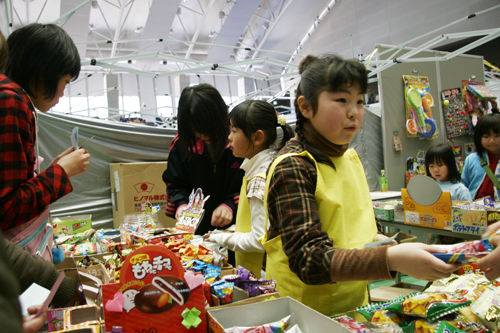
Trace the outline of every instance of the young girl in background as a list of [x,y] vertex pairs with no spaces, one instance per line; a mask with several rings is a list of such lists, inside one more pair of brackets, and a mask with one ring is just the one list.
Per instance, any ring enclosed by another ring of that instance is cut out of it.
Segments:
[[458,169],[452,147],[446,144],[437,144],[428,149],[425,160],[427,175],[436,180],[436,181],[443,191],[451,193],[451,199],[469,202],[472,201],[469,191],[465,185],[461,183],[461,176]]
[[267,255],[266,279],[275,279],[281,295],[291,297],[328,316],[352,310],[367,303],[367,280],[386,280],[394,278],[397,270],[419,279],[432,280],[447,276],[459,266],[447,264],[433,256],[430,252],[444,252],[437,248],[421,243],[410,243],[372,248],[364,248],[365,244],[387,237],[378,234],[368,186],[362,164],[356,152],[349,148],[349,143],[360,129],[364,114],[364,95],[367,89],[367,71],[362,64],[354,60],[345,60],[336,56],[327,56],[320,59],[308,55],[300,64],[301,82],[297,88],[295,106],[297,117],[296,130],[297,136],[288,142],[269,167],[266,191],[270,226],[263,239]]
[[277,138],[276,126],[280,126],[283,130],[283,137],[277,150],[281,149],[293,135],[292,129],[286,123],[284,115],[277,116],[275,109],[272,105],[264,101],[248,100],[235,107],[229,115],[231,127],[229,137],[229,143],[235,157],[246,158],[240,168],[244,170],[245,174],[241,188],[238,212],[236,218],[236,233],[224,233],[210,234],[208,239],[236,252],[236,265],[240,265],[252,271],[260,277],[263,258],[264,248],[258,239],[265,233],[266,212],[264,202],[264,194],[266,178],[266,171],[274,156],[273,150],[269,147],[274,144]]
[[483,165],[491,170],[498,180],[500,176],[500,113],[489,113],[480,118],[474,130],[474,143],[476,147],[476,151],[468,156],[465,161],[462,173],[462,183],[468,188],[473,200],[489,196],[497,201],[500,199],[499,190],[493,183],[488,175],[487,175]]
[[193,189],[201,188],[204,197],[211,196],[204,204],[205,213],[195,234],[203,235],[212,230],[228,226],[233,223],[236,215],[243,172],[240,168],[243,159],[234,157],[228,145],[229,123],[227,106],[217,89],[207,84],[200,84],[195,86],[187,87],[181,93],[178,106],[178,134],[172,141],[169,152],[167,168],[163,174],[163,179],[167,186],[167,200],[166,215],[178,219],[183,210],[187,208],[189,197]]

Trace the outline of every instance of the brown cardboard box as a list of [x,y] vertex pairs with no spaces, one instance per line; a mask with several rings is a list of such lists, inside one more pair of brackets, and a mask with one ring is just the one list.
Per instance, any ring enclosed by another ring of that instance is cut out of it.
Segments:
[[383,286],[370,290],[370,297],[372,302],[383,302],[393,300],[402,295],[405,296],[417,292],[421,292],[423,289],[423,287],[416,285],[401,282],[390,286]]
[[113,224],[114,228],[118,228],[123,220],[124,215],[133,213],[140,212],[142,203],[148,200],[153,206],[160,205],[161,209],[158,213],[158,217],[164,227],[173,227],[175,224],[175,220],[166,216],[164,212],[166,207],[166,186],[162,179],[162,175],[167,166],[167,162],[149,162],[147,163],[110,163],[110,170],[111,188],[113,211]]

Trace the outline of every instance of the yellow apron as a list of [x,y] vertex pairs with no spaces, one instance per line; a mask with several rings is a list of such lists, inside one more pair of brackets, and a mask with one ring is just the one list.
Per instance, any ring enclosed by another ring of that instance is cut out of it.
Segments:
[[[243,178],[243,182],[241,187],[236,220],[236,232],[248,233],[251,232],[251,213],[249,201],[247,197],[247,184],[255,177],[266,179],[266,175],[264,173],[260,173],[249,179]],[[240,265],[249,270],[255,273],[256,276],[260,278],[264,253],[252,252],[245,252],[235,251],[235,259],[236,265]]]
[[[322,163],[317,163],[312,156],[306,151],[299,154],[285,154],[274,160],[267,174],[272,175],[276,166],[281,160],[290,156],[307,156],[315,165],[318,173],[315,195],[315,199],[323,230],[333,239],[335,248],[360,249],[367,243],[373,241],[377,233],[375,219],[370,194],[363,167],[357,154],[353,149],[349,149],[343,156],[331,158],[336,169]],[[268,241],[267,226],[266,233],[261,240],[267,252],[266,279],[275,279],[281,296],[289,296],[314,309],[328,316],[345,312],[367,304],[367,281],[338,282],[333,284],[315,285],[308,285],[302,282],[295,273],[290,270],[287,257],[283,250],[281,236],[276,237]],[[268,177],[266,184],[266,203],[271,177]]]

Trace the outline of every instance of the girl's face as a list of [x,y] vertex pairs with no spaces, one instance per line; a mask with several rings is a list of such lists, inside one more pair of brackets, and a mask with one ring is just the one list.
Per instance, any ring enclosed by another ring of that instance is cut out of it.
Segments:
[[241,129],[231,126],[230,129],[230,133],[228,137],[229,141],[230,148],[233,152],[233,156],[240,158],[251,158],[255,155],[254,151],[253,146],[251,147],[250,141],[245,135]]
[[431,174],[431,177],[438,180],[443,182],[448,180],[448,175],[449,169],[448,171],[448,166],[441,161],[434,160],[430,165],[429,163],[429,170]]
[[46,112],[48,111],[59,102],[60,97],[64,96],[64,90],[66,86],[70,82],[72,78],[70,74],[67,75],[60,79],[57,86],[57,90],[55,96],[50,100],[46,97],[44,93],[33,91],[34,96],[31,96],[31,99],[35,107],[42,112]]
[[486,151],[493,154],[500,154],[500,134],[494,133],[492,129],[488,134],[484,134],[481,138],[481,144]]
[[318,99],[318,108],[316,114],[313,114],[312,108],[308,107],[305,111],[301,108],[302,114],[311,121],[314,128],[329,141],[338,145],[343,145],[349,143],[358,132],[362,124],[364,116],[364,96],[358,84],[352,86],[344,85],[340,91],[334,92],[324,91],[319,94]]

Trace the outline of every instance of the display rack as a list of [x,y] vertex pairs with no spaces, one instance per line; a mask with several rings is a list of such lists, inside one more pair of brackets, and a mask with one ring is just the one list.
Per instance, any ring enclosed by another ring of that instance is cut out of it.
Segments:
[[446,230],[430,228],[415,225],[405,224],[404,225],[404,221],[398,220],[392,221],[379,221],[382,226],[385,227],[395,228],[397,233],[401,229],[410,231],[418,231],[427,233],[453,237],[474,240],[482,238],[480,235],[471,235],[462,233],[458,233]]
[[[379,93],[382,110],[382,136],[384,160],[384,166],[388,180],[389,191],[398,191],[405,186],[405,165],[407,156],[416,156],[419,150],[427,151],[432,145],[447,142],[447,135],[443,113],[443,107],[441,94],[443,90],[456,88],[461,86],[463,80],[475,75],[478,81],[484,81],[483,56],[459,55],[447,61],[440,62],[431,60],[447,53],[429,50],[420,52],[417,56],[421,58],[429,58],[429,62],[415,62],[401,63],[386,69],[378,74]],[[401,135],[403,151],[393,151],[393,134],[395,130],[406,134],[405,94],[402,76],[410,74],[414,71],[418,71],[420,75],[428,77],[429,81],[430,91],[434,101],[433,113],[439,135],[434,139],[409,138],[405,135]],[[473,140],[471,135],[462,135],[453,138],[456,145],[463,146]],[[392,46],[378,44],[376,46],[381,53],[391,48]],[[403,48],[399,54],[410,52],[413,48]],[[385,54],[380,58],[387,57],[390,55]]]

